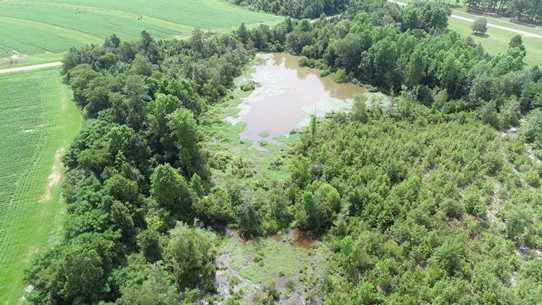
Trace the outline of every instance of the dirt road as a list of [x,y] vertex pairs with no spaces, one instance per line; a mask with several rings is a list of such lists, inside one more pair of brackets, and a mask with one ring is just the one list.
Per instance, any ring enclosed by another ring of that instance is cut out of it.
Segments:
[[0,74],[12,73],[14,72],[27,71],[40,69],[45,68],[61,66],[64,64],[61,62],[53,62],[51,63],[42,64],[27,66],[17,67],[5,69],[0,69]]

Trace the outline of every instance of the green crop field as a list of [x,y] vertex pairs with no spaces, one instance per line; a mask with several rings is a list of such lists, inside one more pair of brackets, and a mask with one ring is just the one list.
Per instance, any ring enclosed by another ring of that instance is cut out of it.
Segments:
[[155,0],[151,1],[139,0],[120,0],[116,1],[100,0],[57,0],[49,1],[1,0],[0,5],[0,58],[6,58],[18,53],[30,55],[44,53],[60,53],[71,47],[79,47],[86,44],[97,44],[103,42],[104,38],[114,33],[126,40],[139,39],[141,31],[145,30],[158,38],[186,37],[190,35],[194,28],[222,31],[237,28],[241,22],[251,25],[262,23],[271,24],[279,22],[282,18],[270,15],[248,11],[219,0]]
[[59,183],[62,170],[60,158],[72,139],[78,132],[80,124],[79,111],[71,100],[72,93],[61,81],[58,68],[39,71],[0,75],[0,136],[1,140],[0,161],[0,213],[0,304],[16,304],[24,292],[23,271],[28,264],[32,255],[41,250],[55,239],[55,232],[59,227],[59,213],[61,212]]

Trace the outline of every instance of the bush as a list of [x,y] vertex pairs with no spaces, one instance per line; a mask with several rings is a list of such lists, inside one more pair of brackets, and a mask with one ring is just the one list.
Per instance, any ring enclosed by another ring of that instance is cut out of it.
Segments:
[[325,77],[331,74],[332,73],[330,69],[325,69],[320,72],[320,77]]
[[239,157],[232,162],[232,173],[236,178],[252,177],[255,173],[254,169],[254,165],[250,162],[240,157]]
[[311,60],[304,56],[301,56],[299,59],[299,66],[304,67],[309,66],[310,61]]
[[536,108],[527,115],[522,123],[521,127],[520,132],[530,143],[538,141],[542,138],[542,110]]
[[478,18],[480,19],[476,19],[472,24],[471,27],[474,33],[480,35],[485,34],[487,30],[487,20],[484,18]]
[[246,92],[253,91],[258,85],[259,84],[253,81],[249,81],[249,82],[242,85],[241,85],[240,89]]
[[535,172],[533,171],[529,171],[525,176],[525,182],[531,186],[536,188],[540,186],[540,179],[539,175]]
[[334,81],[338,83],[346,83],[348,80],[348,75],[346,71],[346,70],[341,68],[335,73],[334,77]]

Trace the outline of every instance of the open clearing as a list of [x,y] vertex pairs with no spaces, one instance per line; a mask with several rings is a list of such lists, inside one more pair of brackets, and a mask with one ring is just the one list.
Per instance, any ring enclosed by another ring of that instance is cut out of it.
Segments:
[[0,294],[0,304],[16,304],[24,293],[23,272],[33,255],[55,239],[54,231],[59,229],[59,219],[57,215],[61,212],[60,187],[59,183],[62,170],[60,159],[70,142],[78,132],[81,120],[78,109],[71,100],[72,93],[61,81],[58,69],[53,68],[39,71],[13,73],[0,75],[0,135],[2,139],[2,148],[0,152],[0,225]]
[[[101,44],[104,38],[114,33],[124,40],[135,40],[139,38],[141,31],[146,30],[157,38],[188,37],[195,28],[207,29],[219,32],[236,28],[243,22],[249,25],[262,23],[271,25],[281,21],[282,17],[248,11],[219,0],[179,0],[175,1],[167,0],[146,1],[142,0],[121,0],[117,1],[97,0],[60,0],[48,1],[2,0],[0,4],[0,58],[6,58],[18,53],[31,55],[46,53],[60,53],[72,47],[80,47],[87,44]],[[41,61],[46,62],[47,56]]]

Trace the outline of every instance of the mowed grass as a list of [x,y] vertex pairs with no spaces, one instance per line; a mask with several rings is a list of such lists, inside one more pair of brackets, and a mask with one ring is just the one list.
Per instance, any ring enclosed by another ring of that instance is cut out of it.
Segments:
[[[494,56],[500,53],[505,53],[509,47],[509,43],[510,39],[518,34],[503,30],[489,27],[485,35],[483,36],[473,35],[470,22],[452,18],[449,18],[449,28],[459,33],[464,37],[472,37],[477,43],[481,43],[485,51]],[[523,43],[526,48],[527,54],[524,60],[527,66],[542,65],[542,39],[522,36]]]
[[1,140],[0,161],[0,224],[0,304],[16,304],[24,293],[23,272],[28,265],[32,256],[54,241],[56,232],[58,233],[62,209],[60,191],[60,179],[62,172],[60,158],[79,130],[81,120],[78,109],[71,100],[72,93],[61,81],[58,68],[38,71],[0,75],[0,136]]
[[135,40],[140,38],[141,31],[146,30],[157,38],[188,37],[197,28],[219,32],[235,29],[243,22],[252,26],[262,23],[272,25],[281,21],[281,17],[244,10],[221,0],[118,0],[114,1],[104,0],[54,0],[50,1],[22,0],[1,0],[0,5],[0,58],[7,58],[16,52],[30,55],[42,53],[60,53],[72,46],[77,47],[87,44],[99,44],[107,37],[114,33],[124,40]]

